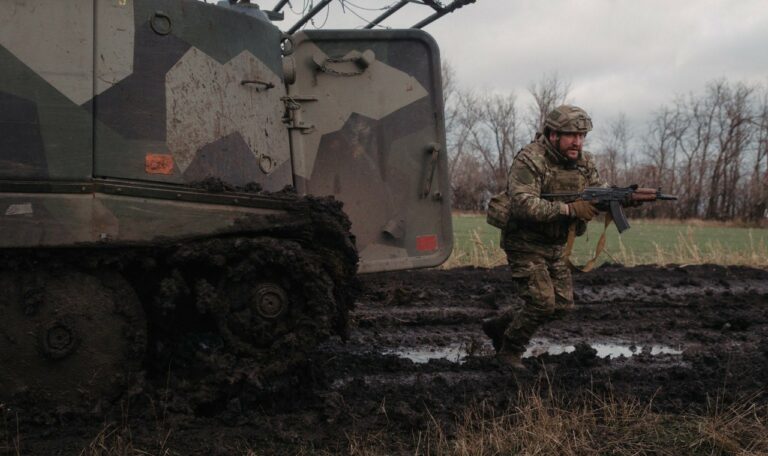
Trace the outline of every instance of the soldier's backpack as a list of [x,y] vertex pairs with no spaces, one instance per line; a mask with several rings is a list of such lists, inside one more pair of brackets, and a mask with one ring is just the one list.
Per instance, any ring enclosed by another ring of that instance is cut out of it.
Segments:
[[487,217],[486,219],[487,223],[502,230],[506,228],[510,217],[511,207],[511,202],[506,190],[492,197],[489,202],[487,212]]

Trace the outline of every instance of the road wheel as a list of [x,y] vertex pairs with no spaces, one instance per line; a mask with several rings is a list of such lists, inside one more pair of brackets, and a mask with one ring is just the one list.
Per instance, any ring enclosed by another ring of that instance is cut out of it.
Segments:
[[90,406],[98,401],[115,399],[140,370],[146,347],[146,323],[143,310],[133,288],[117,273],[101,273],[95,274],[63,269],[37,272],[3,272],[0,276],[0,367],[0,394],[4,400],[16,401],[28,399],[36,404],[45,403],[74,406]]
[[326,338],[331,333],[333,319],[336,314],[336,303],[333,294],[333,284],[317,259],[295,242],[270,238],[247,240],[250,254],[240,261],[228,266],[218,287],[217,295],[223,304],[217,316],[220,330],[228,344],[239,352],[246,354],[284,348],[295,350],[305,350],[314,347],[317,341]]

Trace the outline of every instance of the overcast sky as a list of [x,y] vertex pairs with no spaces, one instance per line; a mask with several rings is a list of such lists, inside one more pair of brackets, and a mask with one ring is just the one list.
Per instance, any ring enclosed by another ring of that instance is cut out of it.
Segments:
[[[768,83],[768,0],[613,0],[478,0],[424,28],[439,42],[444,60],[448,59],[456,71],[458,84],[505,93],[514,92],[522,102],[527,102],[527,87],[545,74],[556,72],[572,85],[570,101],[588,109],[597,125],[604,125],[622,111],[636,127],[647,119],[652,111],[673,99],[677,93],[702,92],[706,83],[716,78],[759,83]],[[342,12],[341,0],[335,0],[329,9],[327,21],[325,11],[316,17],[313,26],[327,28],[358,28],[364,23],[356,14],[371,19],[379,15],[383,6],[394,4],[395,0],[346,0],[347,10]],[[430,7],[413,4],[403,9],[384,23],[394,28],[410,26],[431,13]],[[299,11],[309,1],[291,0],[292,9]],[[270,9],[277,1],[256,1],[264,9]],[[294,22],[289,15],[279,26],[286,29]]]

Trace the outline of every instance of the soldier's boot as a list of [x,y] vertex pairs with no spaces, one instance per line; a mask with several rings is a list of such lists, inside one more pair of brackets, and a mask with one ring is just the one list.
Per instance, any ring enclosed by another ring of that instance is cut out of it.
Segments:
[[503,364],[512,368],[517,371],[527,371],[526,367],[522,361],[522,354],[515,352],[499,352],[497,355],[497,359]]
[[494,350],[498,353],[502,346],[504,333],[508,322],[505,319],[497,317],[492,317],[482,320],[482,326],[483,332],[491,339]]
[[521,348],[513,345],[504,340],[500,349],[497,354],[497,359],[502,363],[518,371],[526,371],[527,369],[522,361],[522,356],[524,352]]

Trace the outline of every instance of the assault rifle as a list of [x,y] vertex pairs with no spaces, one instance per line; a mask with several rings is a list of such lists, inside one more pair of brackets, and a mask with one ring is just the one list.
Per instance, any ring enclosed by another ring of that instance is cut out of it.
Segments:
[[598,210],[609,212],[615,223],[620,234],[630,227],[629,223],[623,211],[622,206],[631,206],[635,204],[660,200],[677,200],[677,196],[673,195],[662,194],[660,190],[649,188],[639,188],[638,185],[632,185],[628,187],[611,187],[607,188],[597,187],[588,187],[581,193],[549,193],[541,194],[542,198],[553,197],[566,198],[565,202],[571,202],[579,199],[594,202]]

